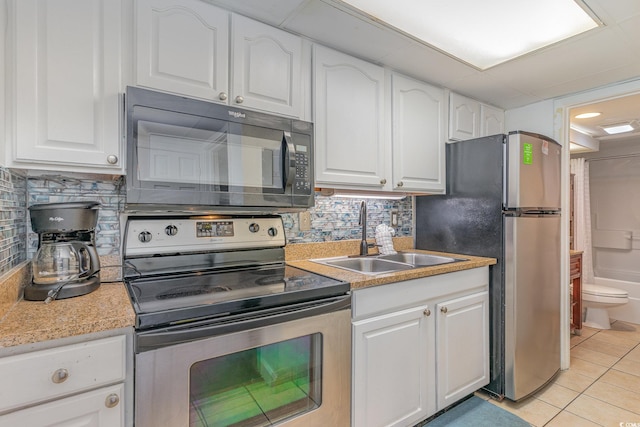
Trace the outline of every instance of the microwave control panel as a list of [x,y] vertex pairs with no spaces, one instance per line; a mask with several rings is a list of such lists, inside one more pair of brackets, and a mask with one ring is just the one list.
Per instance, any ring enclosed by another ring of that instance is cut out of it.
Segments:
[[311,177],[308,149],[307,145],[296,144],[296,150],[295,159],[296,165],[294,189],[298,193],[300,192],[305,193],[311,191],[311,182],[310,175]]

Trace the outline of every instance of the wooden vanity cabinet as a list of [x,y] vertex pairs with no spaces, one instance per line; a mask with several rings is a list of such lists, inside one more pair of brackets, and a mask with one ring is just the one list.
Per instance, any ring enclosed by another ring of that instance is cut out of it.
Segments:
[[572,331],[577,335],[581,335],[582,325],[582,280],[581,276],[582,258],[582,252],[576,252],[572,251],[570,257],[570,279],[572,284],[571,305],[572,310],[571,327]]

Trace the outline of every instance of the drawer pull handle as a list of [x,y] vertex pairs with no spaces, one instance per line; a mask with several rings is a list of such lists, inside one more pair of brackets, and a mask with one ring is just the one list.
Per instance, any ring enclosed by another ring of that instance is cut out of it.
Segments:
[[448,312],[448,308],[445,306],[441,308],[441,312],[446,314]]
[[429,308],[426,308],[423,312],[426,317],[427,315],[427,317],[431,315],[431,312]]
[[108,395],[105,400],[105,406],[108,408],[112,408],[116,407],[119,403],[119,399],[120,400],[118,395],[114,393]]
[[68,379],[69,375],[69,373],[67,369],[62,368],[57,370],[56,370],[52,376],[52,381],[57,384],[63,383],[64,382]]

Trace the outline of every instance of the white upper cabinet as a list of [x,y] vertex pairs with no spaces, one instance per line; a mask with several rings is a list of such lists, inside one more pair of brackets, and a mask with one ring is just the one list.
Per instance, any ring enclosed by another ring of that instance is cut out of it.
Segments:
[[480,103],[474,100],[457,94],[452,92],[450,95],[450,102],[449,107],[450,111],[449,126],[449,140],[463,140],[475,138],[480,136]]
[[[232,24],[233,35],[232,92],[230,103],[243,107],[253,108],[296,117],[302,117],[302,69],[303,47],[301,38],[269,26],[238,15],[233,15]],[[306,66],[305,71],[310,75],[310,69]]]
[[504,133],[505,129],[504,124],[504,111],[500,109],[485,104],[481,104],[481,124],[482,128],[481,132],[481,136],[486,136]]
[[136,12],[137,56],[136,81],[138,85],[250,109],[255,109],[304,119],[305,110],[304,97],[308,92],[310,68],[302,62],[310,60],[301,38],[273,27],[226,11],[199,0],[137,0]]
[[451,92],[449,100],[449,140],[456,141],[471,139],[505,132],[504,131],[504,111],[482,103],[476,100]]
[[136,83],[141,86],[151,87],[185,95],[226,102],[228,94],[229,13],[199,0],[137,0],[136,5]]
[[120,127],[123,50],[122,2],[118,0],[20,0],[12,2],[9,19],[11,45],[8,50],[9,58],[7,62],[8,80],[12,89],[8,110],[13,124],[8,134],[4,166],[22,168],[85,172],[121,173],[123,164]]
[[446,102],[444,89],[428,85],[397,74],[392,74],[392,140],[393,162],[393,184],[394,190],[413,192],[445,193],[445,180]]
[[385,73],[383,68],[322,46],[314,45],[314,114],[316,157],[316,185],[340,188],[362,188],[372,190],[382,190],[390,179],[385,162],[391,155],[389,147],[385,140],[384,87]]

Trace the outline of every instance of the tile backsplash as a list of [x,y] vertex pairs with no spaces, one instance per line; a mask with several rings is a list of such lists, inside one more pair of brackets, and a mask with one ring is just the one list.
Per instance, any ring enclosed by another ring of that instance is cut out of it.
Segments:
[[[100,180],[95,177],[48,175],[26,178],[13,171],[0,167],[0,238],[0,275],[24,260],[32,258],[37,249],[37,234],[32,231],[27,207],[36,204],[81,201],[97,201],[101,203],[96,232],[96,246],[100,255],[119,255],[121,235],[119,215],[124,206],[125,196],[122,178]],[[356,239],[360,239],[359,210],[361,200],[365,200],[367,205],[367,238],[373,238],[376,226],[382,223],[390,224],[391,211],[398,211],[398,226],[394,228],[398,237],[413,235],[412,198],[408,197],[402,200],[366,199],[324,196],[316,192],[315,206],[309,209],[311,220],[311,230],[300,230],[299,213],[282,213],[288,244]]]
[[316,192],[315,199],[315,206],[309,209],[311,216],[311,229],[307,231],[300,231],[299,214],[282,214],[288,243],[304,243],[330,241],[361,238],[361,227],[359,223],[359,212],[361,200],[365,200],[367,208],[367,238],[374,238],[375,228],[382,223],[390,225],[390,218],[392,210],[398,211],[398,226],[394,227],[397,237],[405,237],[412,236],[413,229],[412,222],[412,197],[399,200],[373,199],[364,199],[341,197],[328,197]]
[[[27,194],[28,206],[44,203],[59,203],[81,201],[96,201],[101,204],[98,215],[98,221],[96,229],[96,247],[99,255],[118,255],[120,251],[120,237],[119,214],[124,205],[125,197],[124,189],[122,185],[122,179],[118,178],[111,180],[102,180],[67,177],[56,175],[29,177],[27,181]],[[31,259],[37,250],[37,234],[33,232],[29,220],[28,227],[28,238],[27,255]]]
[[27,191],[26,178],[0,166],[0,276],[26,259],[27,219],[26,197]]

